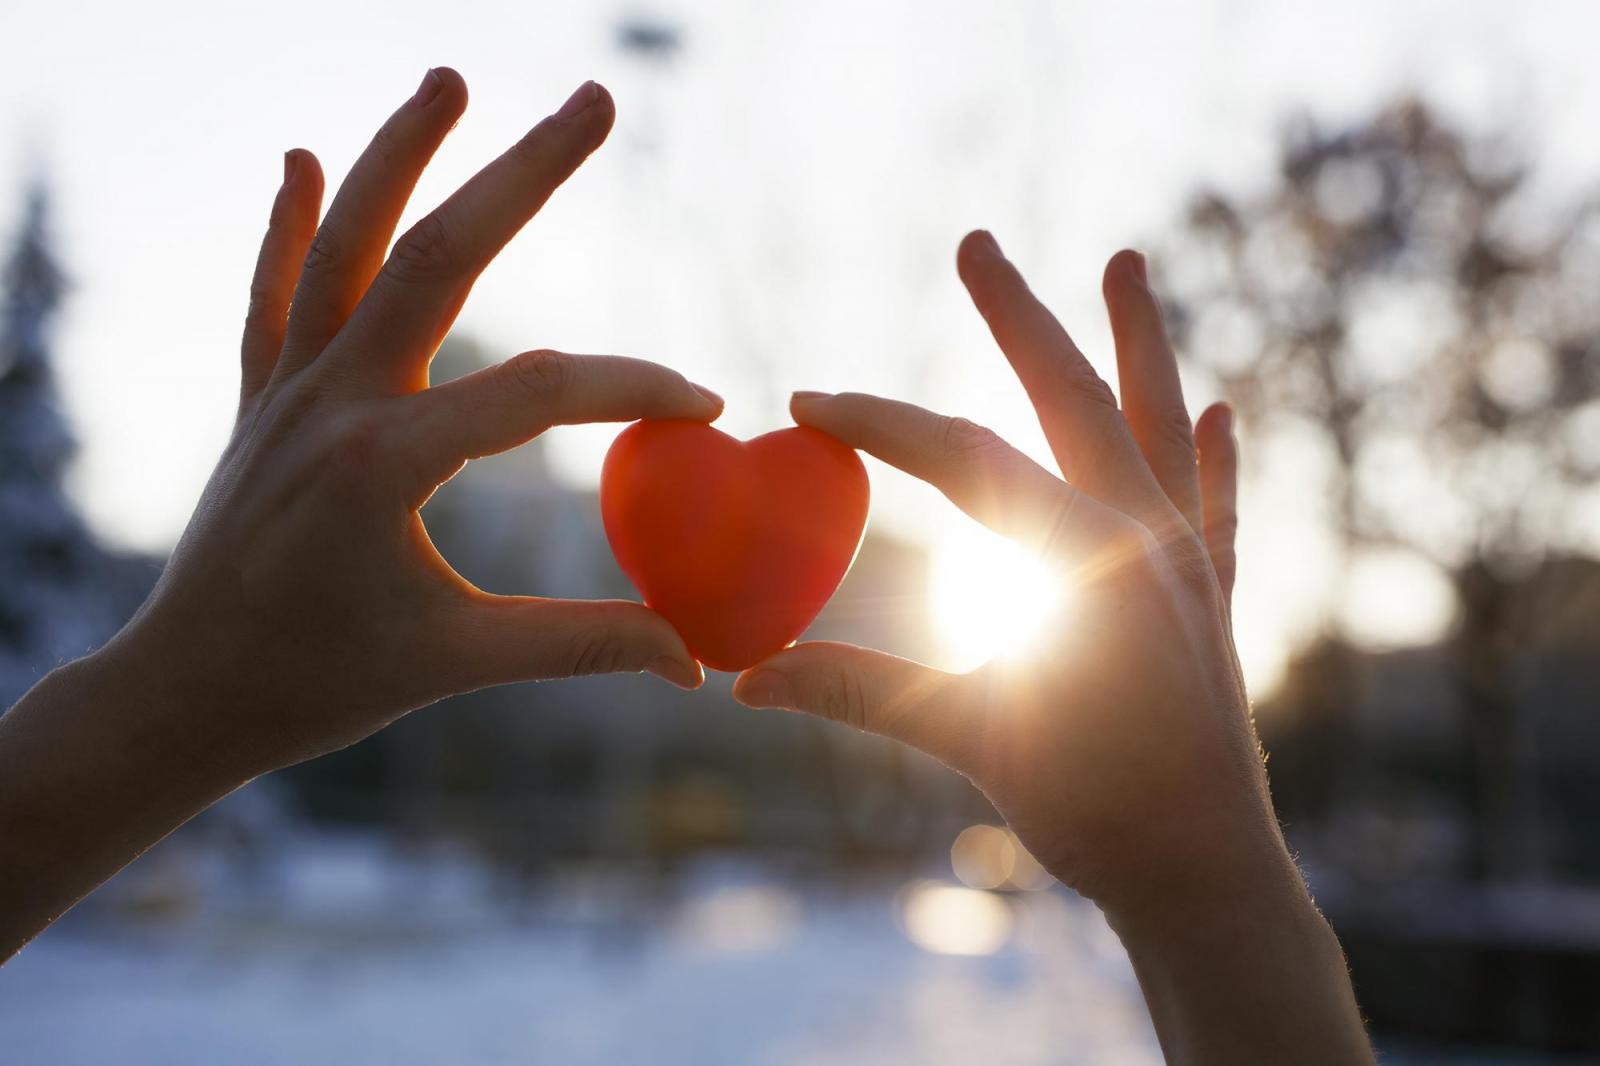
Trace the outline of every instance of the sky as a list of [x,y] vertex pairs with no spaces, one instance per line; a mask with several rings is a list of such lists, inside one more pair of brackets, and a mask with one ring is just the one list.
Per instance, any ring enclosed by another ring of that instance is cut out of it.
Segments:
[[[482,278],[458,325],[499,355],[536,347],[645,356],[674,366],[728,397],[724,429],[746,436],[788,423],[782,400],[792,388],[877,390],[985,422],[1041,458],[1044,445],[1021,394],[954,277],[953,250],[968,228],[991,228],[1108,379],[1115,379],[1098,282],[1105,259],[1123,245],[1158,247],[1197,184],[1244,190],[1270,179],[1276,136],[1287,115],[1302,110],[1330,122],[1359,118],[1402,92],[1419,91],[1470,128],[1513,128],[1537,158],[1553,195],[1600,176],[1600,66],[1592,62],[1600,9],[1591,3],[1202,0],[1124,3],[786,0],[634,3],[204,3],[57,3],[11,4],[0,18],[0,235],[13,231],[24,181],[41,171],[54,189],[59,248],[75,285],[57,343],[65,400],[83,439],[72,487],[98,532],[115,544],[160,551],[173,543],[229,430],[236,392],[238,337],[249,274],[286,148],[315,150],[334,186],[379,124],[433,64],[454,65],[467,79],[473,103],[415,193],[411,222],[592,76],[612,90],[620,112],[613,137]],[[1448,622],[1449,599],[1404,560],[1381,561],[1344,591],[1326,588],[1328,540],[1291,496],[1258,491],[1245,502],[1238,615],[1242,657],[1264,678],[1334,594],[1361,598],[1348,612],[1377,635],[1424,639]],[[934,492],[874,465],[875,526],[935,542],[960,526]],[[548,443],[561,478],[591,485],[614,427],[560,430]],[[676,27],[682,45],[669,61],[649,61],[616,46],[619,21],[644,18]],[[1189,379],[1192,409],[1212,398],[1203,379]],[[1251,453],[1253,472],[1283,458]]]

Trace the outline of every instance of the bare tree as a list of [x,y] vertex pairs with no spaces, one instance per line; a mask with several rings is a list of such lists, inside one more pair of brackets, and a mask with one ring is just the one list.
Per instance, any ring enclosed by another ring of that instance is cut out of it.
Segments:
[[1518,581],[1552,552],[1595,551],[1581,512],[1600,471],[1600,201],[1566,202],[1539,188],[1522,154],[1502,138],[1468,136],[1416,101],[1406,101],[1348,129],[1327,130],[1306,119],[1293,123],[1283,141],[1277,177],[1263,192],[1242,196],[1204,191],[1190,205],[1183,240],[1167,259],[1180,298],[1174,314],[1186,350],[1220,382],[1263,449],[1282,433],[1320,442],[1331,459],[1330,512],[1346,562],[1369,547],[1401,547],[1422,554],[1450,575],[1457,600],[1457,692],[1474,758],[1473,873],[1489,880],[1527,879],[1540,873],[1533,714],[1514,697],[1517,642],[1511,599]]

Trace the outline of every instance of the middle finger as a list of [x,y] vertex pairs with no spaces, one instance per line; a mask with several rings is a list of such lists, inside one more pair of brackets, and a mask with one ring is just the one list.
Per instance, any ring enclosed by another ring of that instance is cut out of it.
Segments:
[[409,393],[427,386],[427,365],[482,270],[608,135],[616,113],[609,94],[595,82],[587,82],[553,115],[542,122],[401,237],[354,314],[335,358],[349,363],[352,373],[379,389]]
[[309,249],[291,305],[283,352],[273,373],[278,381],[315,360],[343,325],[381,265],[389,242],[419,176],[466,106],[466,86],[458,73],[443,66],[429,71],[418,90],[380,129],[343,182]]
[[958,269],[976,305],[1032,401],[1054,457],[1067,480],[1081,490],[1133,517],[1158,534],[1180,520],[1143,459],[1111,392],[1050,311],[1030,291],[1024,279],[986,232],[964,239],[958,257]]

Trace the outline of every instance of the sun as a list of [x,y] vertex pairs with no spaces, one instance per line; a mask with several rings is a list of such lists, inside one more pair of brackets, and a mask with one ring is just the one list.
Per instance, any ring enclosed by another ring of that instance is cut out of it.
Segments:
[[936,635],[940,642],[947,669],[962,671],[973,669],[999,656],[1022,656],[1037,649],[1050,628],[1060,622],[1068,598],[1062,574],[1020,545],[965,519],[943,531],[932,546],[930,598]]

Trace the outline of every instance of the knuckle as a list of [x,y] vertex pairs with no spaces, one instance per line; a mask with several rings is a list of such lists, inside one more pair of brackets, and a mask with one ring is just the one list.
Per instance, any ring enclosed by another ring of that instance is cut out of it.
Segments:
[[626,651],[623,641],[614,631],[602,630],[584,634],[575,642],[570,659],[572,673],[575,677],[615,672],[623,667]]
[[[319,410],[320,398],[313,379],[302,375],[289,379],[264,402],[265,416],[260,427],[279,445],[291,440],[311,441],[314,452],[322,439],[316,435],[313,428],[319,425]],[[316,451],[317,457],[321,458],[324,452]]]
[[1003,446],[1003,440],[992,430],[962,417],[946,417],[941,430],[941,449],[946,456],[955,457],[991,452]]
[[1165,549],[1160,538],[1146,526],[1139,524],[1129,531],[1123,550],[1124,554],[1139,572],[1147,574],[1152,573],[1159,569],[1166,554]]
[[1140,524],[1136,533],[1137,543],[1128,550],[1132,573],[1136,580],[1150,585],[1172,585],[1189,589],[1210,588],[1215,582],[1213,558],[1206,546],[1185,520],[1175,516],[1171,521],[1162,523],[1153,528]]
[[1208,527],[1206,535],[1206,550],[1216,577],[1225,585],[1231,584],[1232,577],[1237,568],[1237,555],[1234,536],[1235,526],[1231,523],[1219,529]]
[[1207,537],[1231,552],[1239,527],[1239,523],[1236,511],[1230,507],[1221,511],[1208,514],[1205,522]]
[[1207,587],[1216,581],[1213,560],[1209,553],[1191,537],[1182,546],[1168,553],[1173,569],[1181,580],[1192,587]]
[[866,696],[860,680],[854,673],[841,667],[830,667],[818,680],[819,705],[824,714],[829,718],[861,731],[868,730],[869,718]]
[[347,418],[334,428],[327,458],[330,471],[342,482],[370,483],[373,474],[382,467],[388,454],[388,436],[385,425],[377,418],[365,414]]
[[1116,398],[1109,386],[1085,360],[1080,363],[1069,366],[1062,375],[1062,383],[1070,395],[1082,401],[1116,411],[1118,406]]
[[542,165],[548,157],[549,130],[543,122],[530,130],[507,149],[506,154],[511,160],[524,165]]
[[513,386],[522,391],[548,401],[560,398],[571,388],[577,374],[577,362],[570,354],[546,349],[541,349],[520,354],[503,364]]
[[399,141],[391,124],[387,123],[378,129],[371,140],[367,151],[368,157],[382,168],[386,169],[399,158],[401,154]]
[[342,259],[341,242],[336,232],[326,225],[318,228],[307,251],[304,261],[303,270],[305,274],[314,275],[324,273],[334,268]]
[[258,278],[251,281],[248,291],[250,309],[265,308],[276,303],[280,300],[278,287]]
[[1154,418],[1153,429],[1158,441],[1164,445],[1187,454],[1192,462],[1197,462],[1197,457],[1192,424],[1186,411],[1181,407],[1174,406],[1161,412]]
[[1022,472],[1016,462],[1016,456],[1008,444],[993,430],[963,418],[950,418],[944,425],[941,441],[942,457],[952,468],[952,475],[962,481],[970,490],[981,493],[993,503],[999,504],[1012,497]]
[[451,274],[455,269],[455,258],[452,251],[448,224],[435,211],[421,219],[396,242],[384,269],[393,279],[404,282],[427,281]]
[[247,330],[254,333],[274,332],[282,327],[285,310],[277,293],[263,286],[252,285],[245,315],[245,325]]

